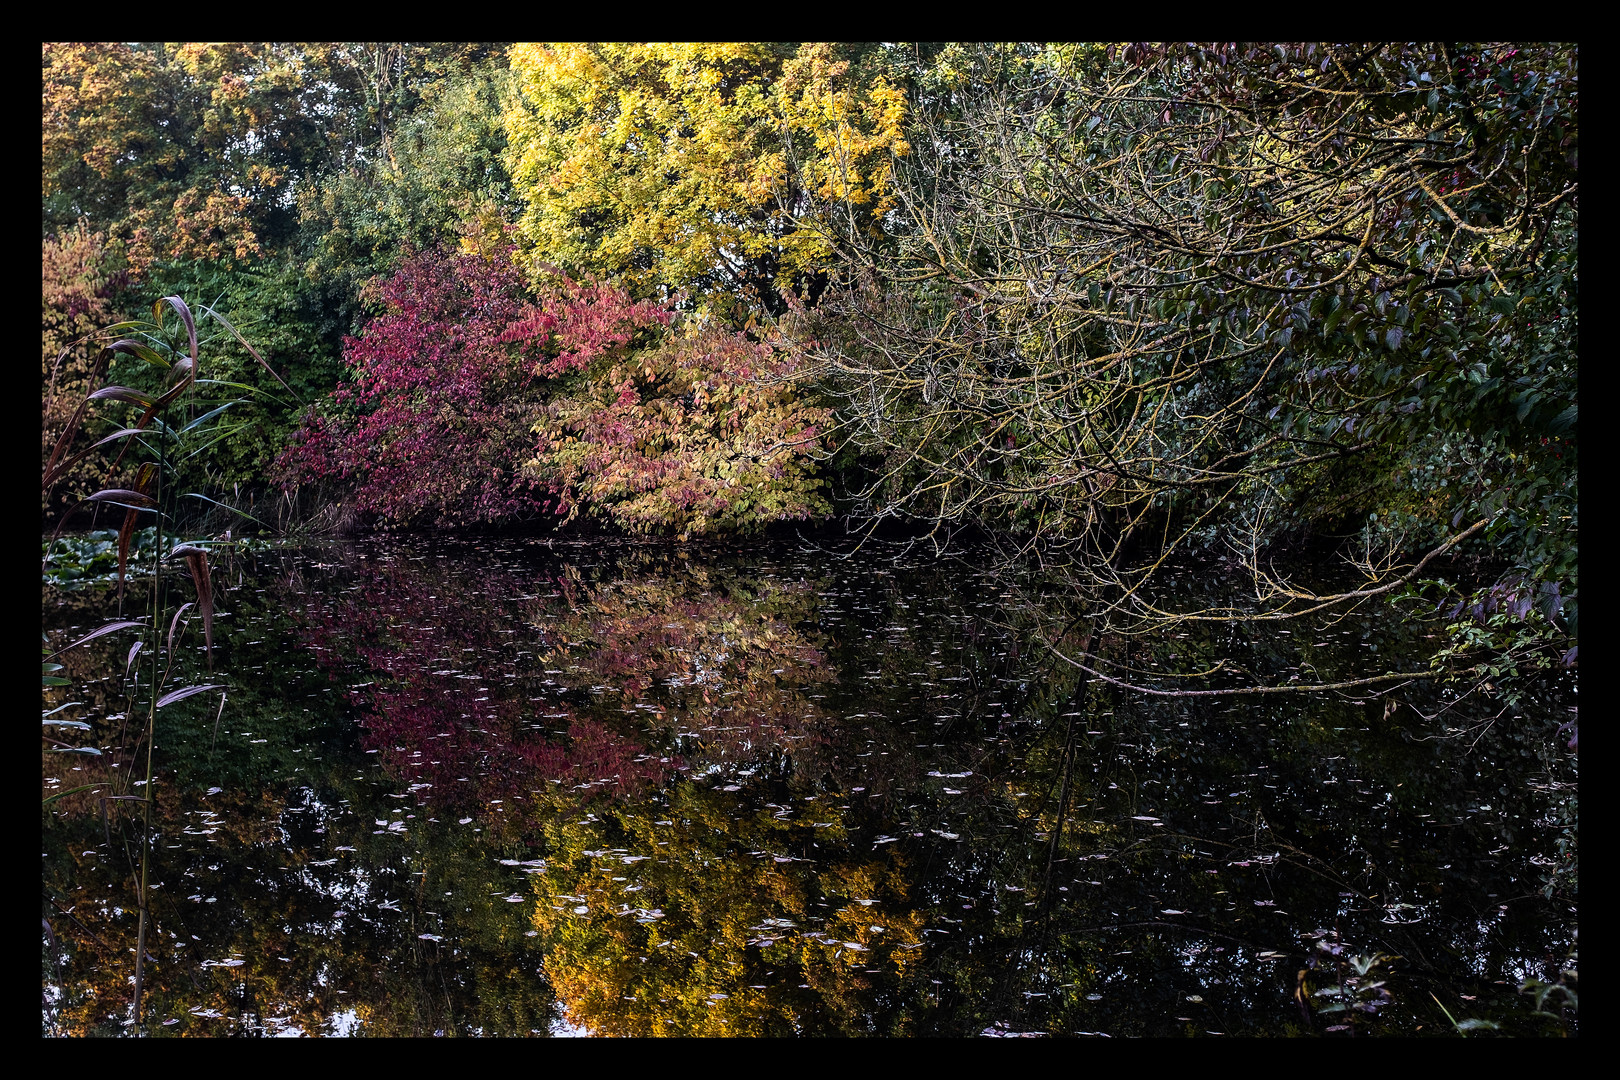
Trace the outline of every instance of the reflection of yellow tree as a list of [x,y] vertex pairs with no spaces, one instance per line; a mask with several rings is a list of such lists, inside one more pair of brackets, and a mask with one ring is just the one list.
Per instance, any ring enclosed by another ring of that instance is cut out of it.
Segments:
[[885,1031],[899,1022],[893,1007],[902,978],[920,956],[922,917],[911,907],[905,861],[890,848],[862,858],[842,846],[849,837],[839,812],[830,806],[796,815],[770,807],[755,809],[725,793],[685,783],[664,800],[617,807],[554,830],[552,859],[545,875],[537,875],[534,923],[548,945],[547,975],[572,1020],[598,1033],[617,1035],[775,1035]]
[[[843,849],[850,829],[832,805],[797,813],[693,782],[651,793],[619,784],[619,799],[583,817],[560,790],[550,813],[552,856],[547,874],[537,877],[536,925],[548,947],[547,974],[573,1020],[604,1034],[780,1034],[883,1030],[892,1025],[900,980],[919,955],[921,918],[911,907],[904,859],[891,849],[860,858]],[[806,692],[830,677],[819,649],[796,629],[812,615],[813,587],[730,577],[693,569],[585,586],[572,574],[561,583],[568,614],[546,621],[551,660],[625,704],[642,706],[656,728],[670,723],[693,770],[746,774],[760,761],[801,764],[822,745],[825,716]]]

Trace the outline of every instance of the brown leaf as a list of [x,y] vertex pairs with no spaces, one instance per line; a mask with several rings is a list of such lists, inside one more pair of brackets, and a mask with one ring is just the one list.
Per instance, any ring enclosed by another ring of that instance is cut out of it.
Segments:
[[205,651],[210,671],[212,667],[211,649],[212,643],[213,593],[205,549],[187,545],[178,547],[170,554],[184,557],[190,570],[197,589],[197,604],[203,618],[205,637]]
[[[139,511],[131,507],[127,511],[118,535],[118,565],[117,569],[118,595],[121,603],[125,587],[128,550],[138,517]],[[155,463],[143,463],[138,473],[135,487],[138,492],[147,494],[157,470]]]

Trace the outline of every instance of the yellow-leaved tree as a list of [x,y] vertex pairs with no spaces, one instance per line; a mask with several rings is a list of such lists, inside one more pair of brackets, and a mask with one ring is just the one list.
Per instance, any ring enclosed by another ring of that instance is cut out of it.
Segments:
[[907,151],[902,132],[905,96],[887,74],[879,46],[774,43],[517,45],[510,54],[517,89],[505,112],[508,164],[516,191],[526,204],[517,226],[531,256],[577,273],[612,275],[639,295],[686,294],[703,311],[742,318],[759,307],[780,312],[783,292],[807,288],[831,251],[822,205],[838,205],[866,222],[887,210],[891,158]]

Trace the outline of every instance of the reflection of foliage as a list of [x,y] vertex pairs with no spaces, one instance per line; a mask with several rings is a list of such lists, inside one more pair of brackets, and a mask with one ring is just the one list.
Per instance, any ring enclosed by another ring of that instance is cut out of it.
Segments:
[[830,806],[794,815],[782,808],[753,808],[695,783],[681,783],[663,800],[616,803],[604,814],[554,828],[547,872],[535,878],[534,924],[548,942],[547,972],[571,1019],[597,1033],[620,1035],[752,1035],[904,1033],[895,994],[919,956],[921,919],[911,907],[907,864],[890,849],[863,861],[845,846],[850,839],[840,815]]
[[[504,900],[514,884],[495,860],[512,853],[492,834],[439,821],[370,776],[357,777],[326,675],[287,650],[285,594],[272,587],[269,597],[250,589],[233,597],[219,643],[243,675],[216,730],[216,700],[200,697],[159,713],[159,775],[144,1008],[153,1034],[329,1032],[353,1025],[375,1034],[527,1034],[546,1027],[551,1006],[519,905]],[[56,800],[46,824],[46,916],[58,944],[47,960],[62,994],[53,1018],[64,1034],[117,1033],[127,1016],[136,923],[128,873],[139,830],[124,802],[100,803],[92,793]],[[127,686],[97,676],[120,665],[126,643],[110,635],[61,656],[78,686],[79,715],[91,720],[104,755],[47,780],[46,792],[93,779],[128,795],[133,750],[121,737]],[[90,601],[74,593],[61,605],[62,618],[81,618]],[[243,570],[271,576],[263,563]]]
[[[1310,1006],[1333,1004],[1337,960],[1315,942],[1355,942],[1348,954],[1404,957],[1343,981],[1358,1004],[1389,992],[1372,1032],[1445,1032],[1429,988],[1461,1019],[1485,1018],[1518,1035],[1575,1029],[1570,886],[1558,870],[1550,896],[1530,896],[1553,861],[1573,776],[1567,755],[1503,722],[1480,730],[1473,745],[1410,742],[1411,709],[1374,700],[1285,703],[1141,700],[1044,665],[992,611],[1022,602],[1005,568],[894,565],[882,544],[861,563],[772,549],[743,569],[723,555],[636,545],[554,552],[521,541],[427,543],[389,539],[282,564],[247,556],[216,645],[243,674],[213,745],[214,704],[204,697],[163,710],[153,918],[151,989],[175,1033],[339,1028],[358,1018],[361,1033],[521,1033],[545,1026],[548,975],[571,1018],[598,1032],[961,1033],[1032,1031],[1306,1033],[1340,1014],[1301,1016],[1298,971]],[[133,917],[112,912],[128,890],[119,845],[108,846],[94,798],[62,798],[45,828],[47,906],[73,1030],[115,1031],[103,1018],[126,999]],[[1305,643],[1242,626],[1228,639],[1125,643],[1111,657],[1149,671],[1193,650],[1222,649],[1252,669],[1285,678],[1292,664],[1344,664],[1362,649],[1405,650],[1404,636],[1369,618]],[[64,655],[104,756],[55,778],[108,779],[130,751],[116,735],[124,688],[90,680],[121,661],[128,642],[111,635]],[[61,593],[60,623],[84,621],[88,597]],[[1417,709],[1433,704],[1417,687],[1401,690]]]
[[[454,582],[402,559],[355,567],[345,593],[319,606],[305,634],[333,679],[355,680],[348,697],[364,707],[365,743],[434,805],[462,808],[530,795],[544,781],[574,793],[634,797],[696,763],[726,763],[729,768],[815,752],[818,710],[804,701],[801,689],[823,678],[821,653],[796,630],[808,604],[806,587],[759,581],[715,580],[703,571],[646,574],[589,587],[570,566],[553,582],[535,581],[540,596],[523,600],[523,620],[538,631],[538,640],[514,641],[494,628],[479,598],[504,588],[497,572],[479,587],[460,575]],[[539,693],[531,699],[512,691],[518,678]],[[501,671],[508,686],[492,692],[490,670]]]
[[1395,958],[1379,953],[1353,954],[1334,932],[1316,934],[1315,948],[1298,977],[1296,999],[1307,1016],[1312,1012],[1328,1021],[1328,1032],[1365,1030],[1394,999],[1386,986],[1386,965]]

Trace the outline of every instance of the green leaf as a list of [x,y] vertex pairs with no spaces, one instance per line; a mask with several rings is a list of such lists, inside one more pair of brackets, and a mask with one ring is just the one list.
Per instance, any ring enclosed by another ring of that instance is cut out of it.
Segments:
[[192,431],[230,408],[243,402],[239,400],[230,400],[191,421],[178,430],[182,434]]
[[98,782],[77,787],[60,792],[55,793],[42,800],[42,805],[48,804],[60,798],[83,791],[108,786],[105,782]]

